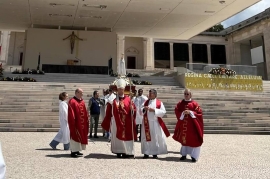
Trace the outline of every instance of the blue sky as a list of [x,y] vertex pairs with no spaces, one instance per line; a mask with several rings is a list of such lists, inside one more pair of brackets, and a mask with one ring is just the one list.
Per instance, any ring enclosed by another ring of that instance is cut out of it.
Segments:
[[263,0],[259,2],[250,7],[243,11],[228,19],[223,22],[222,21],[222,25],[226,28],[232,25],[234,25],[255,15],[261,12],[270,7],[270,0]]

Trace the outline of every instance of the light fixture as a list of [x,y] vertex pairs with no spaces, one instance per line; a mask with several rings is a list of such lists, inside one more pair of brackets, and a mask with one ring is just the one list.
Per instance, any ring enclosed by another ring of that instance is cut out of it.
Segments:
[[105,5],[93,5],[83,4],[83,7],[98,8],[100,8],[102,11],[102,9],[106,9],[108,7]]
[[221,4],[225,4],[227,2],[223,0],[220,0],[219,3]]
[[167,11],[171,9],[169,8],[159,8],[159,10],[163,11]]
[[49,14],[50,17],[54,16],[61,17],[72,17],[72,15],[68,15],[58,14]]
[[215,13],[215,11],[205,11],[205,13]]
[[79,18],[92,18],[101,19],[103,17],[99,16],[79,16]]
[[53,3],[48,4],[53,7],[58,6],[76,6],[73,4],[61,4]]

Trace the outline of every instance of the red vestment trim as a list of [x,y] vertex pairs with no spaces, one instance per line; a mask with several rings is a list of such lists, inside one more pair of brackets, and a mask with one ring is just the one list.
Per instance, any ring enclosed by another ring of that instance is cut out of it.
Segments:
[[[149,120],[148,122],[147,111],[144,115],[143,121],[144,119],[145,133],[146,139],[147,141],[151,141],[151,136],[150,131]],[[165,124],[162,119],[163,118],[157,117],[158,119],[158,121],[163,131],[167,138],[168,136],[169,138],[170,134]],[[156,100],[156,109],[160,109],[161,107],[161,101],[157,99]],[[148,106],[149,102],[149,98],[144,104],[144,106]]]
[[[112,105],[110,104],[107,105],[106,114],[104,119],[101,125],[106,131],[110,131],[111,118],[114,117],[116,125],[117,131],[116,136],[119,140],[128,141],[133,140],[133,136],[135,140],[137,135],[136,132],[136,125],[135,121],[136,115],[136,108],[134,104],[132,102],[129,97],[125,96],[122,100],[119,100],[119,104],[117,104],[116,98],[113,102]],[[133,115],[131,114],[130,105],[132,105],[134,110],[134,114]],[[133,124],[133,128],[132,130],[132,126]],[[132,132],[134,133],[132,136]]]

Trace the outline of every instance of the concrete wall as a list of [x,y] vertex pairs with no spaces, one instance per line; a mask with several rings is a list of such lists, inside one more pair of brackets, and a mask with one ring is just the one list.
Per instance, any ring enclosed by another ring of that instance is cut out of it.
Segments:
[[241,65],[252,65],[252,61],[250,47],[251,46],[242,44],[240,45],[241,53]]
[[[128,56],[136,57],[136,69],[144,69],[144,53],[143,48],[144,50],[143,42],[143,38],[135,37],[125,37],[125,60],[128,60],[127,59],[127,55]],[[127,61],[126,62],[127,65]]]
[[20,65],[20,52],[21,54],[24,50],[24,41],[25,33],[23,32],[11,32],[9,45],[8,56],[8,60],[7,64],[10,65]]
[[41,64],[53,64],[66,65],[68,60],[75,60],[75,56],[76,57],[81,60],[81,65],[92,66],[108,66],[108,61],[112,56],[113,62],[113,69],[116,70],[117,42],[117,34],[110,32],[105,32],[83,31],[74,31],[76,35],[85,40],[79,41],[76,40],[74,49],[73,54],[71,54],[70,45],[69,39],[65,40],[62,39],[69,36],[73,32],[70,30],[65,30],[43,29],[28,29],[27,32],[26,48],[25,53],[25,59],[23,69],[27,68],[34,69],[37,67],[39,51],[41,54]]

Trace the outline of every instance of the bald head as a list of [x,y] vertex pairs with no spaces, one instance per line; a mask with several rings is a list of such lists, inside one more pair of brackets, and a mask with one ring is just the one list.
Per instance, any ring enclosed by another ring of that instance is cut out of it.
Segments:
[[83,95],[83,90],[80,88],[79,88],[75,90],[75,96],[79,99],[81,99]]

